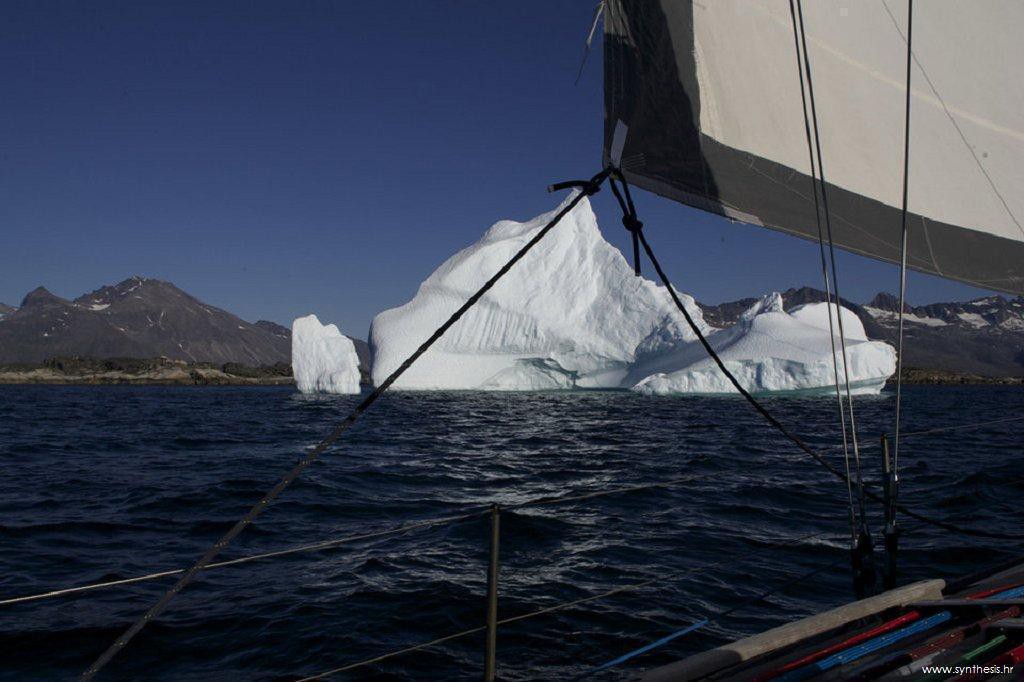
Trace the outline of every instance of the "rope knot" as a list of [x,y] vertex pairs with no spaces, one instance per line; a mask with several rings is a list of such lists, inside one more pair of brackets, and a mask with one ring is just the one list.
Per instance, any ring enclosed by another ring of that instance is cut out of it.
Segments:
[[566,189],[579,189],[581,193],[587,196],[592,196],[600,191],[600,188],[603,178],[599,180],[595,179],[587,180],[578,180],[556,183],[548,186],[548,192],[554,192]]
[[568,189],[578,189],[586,196],[592,196],[600,191],[601,186],[608,176],[611,170],[605,169],[588,180],[572,180],[553,184],[548,187],[548,192],[553,192]]
[[639,233],[643,227],[643,223],[633,215],[627,214],[622,216],[622,223],[626,230],[633,234]]

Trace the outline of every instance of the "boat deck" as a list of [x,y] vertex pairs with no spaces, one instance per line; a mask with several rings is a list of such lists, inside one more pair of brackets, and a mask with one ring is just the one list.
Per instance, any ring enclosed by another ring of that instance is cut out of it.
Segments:
[[1024,680],[1024,562],[983,577],[947,583],[943,580],[929,580],[908,585],[761,633],[647,672],[642,678],[646,682],[693,680],[763,681],[912,679],[957,680]]

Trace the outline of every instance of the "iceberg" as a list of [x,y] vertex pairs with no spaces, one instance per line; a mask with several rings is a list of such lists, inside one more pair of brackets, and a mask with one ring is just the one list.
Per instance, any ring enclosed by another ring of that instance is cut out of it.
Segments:
[[298,390],[303,393],[359,394],[360,390],[359,360],[352,340],[343,335],[334,324],[323,325],[314,314],[294,319],[292,327],[291,349],[293,374]]
[[[621,253],[603,238],[589,203],[585,198],[474,307],[396,381],[393,388],[411,390],[565,390],[581,388],[628,388],[650,394],[732,393],[735,389],[704,350],[663,287],[636,275]],[[739,381],[751,392],[829,392],[835,386],[829,316],[838,335],[838,315],[843,320],[852,392],[878,393],[895,370],[895,350],[887,344],[868,340],[860,320],[851,310],[824,303],[802,305],[786,313],[780,293],[770,293],[744,313],[734,326],[719,330],[708,326],[692,296],[679,294],[690,315]],[[555,215],[552,211],[525,222],[501,221],[492,226],[479,241],[450,257],[422,283],[412,301],[376,315],[371,325],[369,341],[373,355],[372,380],[378,385],[468,298]]]
[[[604,240],[588,200],[583,198],[496,286],[393,384],[395,389],[547,390],[581,388],[628,388],[633,383],[624,383],[641,351],[649,355],[696,339],[688,328],[673,321],[680,316],[665,288],[636,275],[619,250]],[[554,216],[558,209],[525,222],[501,221],[492,226],[480,240],[449,258],[421,284],[412,301],[379,314],[372,321],[369,340],[373,355],[372,380],[378,385],[469,297]],[[680,295],[702,329],[708,329],[692,297]]]
[[840,332],[839,320],[841,316],[844,337],[846,340],[867,341],[868,339],[862,322],[858,316],[851,310],[833,303],[822,302],[800,305],[789,311],[791,317],[807,325],[835,334],[837,338]]
[[[836,305],[824,303],[806,304],[786,313],[780,293],[773,293],[766,296],[744,313],[734,326],[712,332],[708,340],[729,370],[747,390],[753,393],[790,391],[831,392],[835,385],[833,358],[839,361],[840,382],[844,381],[841,352],[838,337],[834,357],[829,332],[829,316],[832,316],[835,334],[839,333]],[[713,394],[736,393],[735,389],[699,343],[687,343],[653,355],[651,359],[638,365],[630,375],[635,379],[641,374],[648,374],[637,381],[634,390],[647,394]],[[868,340],[861,322],[851,310],[838,308],[843,321],[852,394],[877,394],[896,369],[896,354],[892,346],[883,342]]]

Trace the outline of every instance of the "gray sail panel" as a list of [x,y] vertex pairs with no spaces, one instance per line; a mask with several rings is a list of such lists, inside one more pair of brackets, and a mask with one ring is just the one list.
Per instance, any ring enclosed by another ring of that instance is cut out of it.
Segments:
[[[788,0],[691,2],[664,0],[608,0],[605,17],[605,157],[608,162],[615,129],[620,120],[627,128],[620,164],[628,180],[641,187],[699,208],[810,239],[818,236]],[[1014,74],[1024,67],[1024,47],[1007,27],[1024,25],[1024,3],[934,1],[915,12],[915,54],[911,133],[909,265],[916,270],[1018,295],[1024,289],[1024,124],[1024,91]],[[899,260],[902,159],[906,2],[898,0],[841,7],[828,3],[803,4],[835,243],[843,249],[893,263]]]

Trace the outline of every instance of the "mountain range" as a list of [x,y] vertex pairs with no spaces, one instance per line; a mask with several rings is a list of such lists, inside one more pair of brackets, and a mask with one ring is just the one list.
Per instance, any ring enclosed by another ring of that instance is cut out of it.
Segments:
[[[72,300],[62,298],[41,287],[29,292],[17,308],[0,304],[0,363],[39,363],[48,358],[67,356],[103,358],[149,358],[158,357],[195,362],[232,363],[255,366],[290,362],[291,331],[287,327],[265,320],[250,323],[227,311],[205,303],[166,281],[135,276],[116,284],[103,287]],[[365,343],[354,339],[362,362],[369,366],[369,350]]]
[[[36,364],[53,357],[134,358],[165,358],[195,362],[236,363],[255,366],[290,362],[291,329],[265,319],[250,323],[229,312],[203,302],[166,281],[135,276],[114,285],[105,286],[70,301],[39,287],[29,293],[17,308],[0,303],[0,364]],[[1024,377],[1024,297],[991,296],[966,302],[951,302],[904,308],[904,366],[924,369],[1004,377]],[[881,292],[865,305],[845,300],[841,303],[857,313],[869,338],[896,344],[899,303],[893,295]],[[707,322],[715,327],[728,327],[759,298],[747,298],[715,305],[699,304]],[[782,293],[785,308],[826,300],[824,292],[807,286]],[[370,365],[370,349],[363,340],[353,339],[364,372]]]

